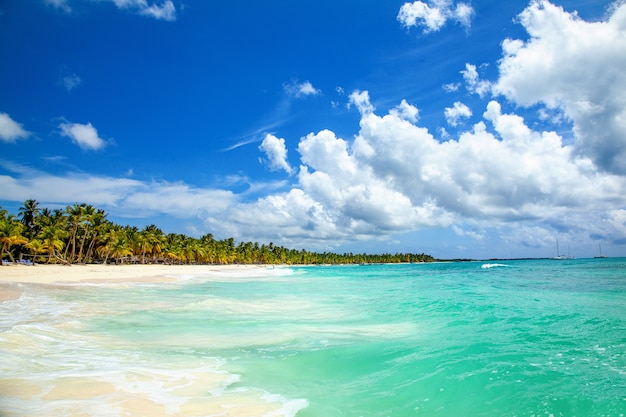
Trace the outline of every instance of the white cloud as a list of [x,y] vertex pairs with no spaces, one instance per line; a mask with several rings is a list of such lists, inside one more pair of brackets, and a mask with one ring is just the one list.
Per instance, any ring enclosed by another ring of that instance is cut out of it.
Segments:
[[390,110],[390,114],[402,119],[415,123],[418,119],[419,111],[415,106],[411,105],[405,100],[403,99],[400,104],[400,105]]
[[159,20],[174,21],[176,20],[176,8],[171,0],[166,0],[158,4],[154,3],[150,4],[147,0],[112,0],[117,7],[121,9],[129,9],[137,11],[138,14],[154,18]]
[[0,113],[0,140],[11,143],[19,139],[28,137],[31,134],[25,130],[21,124],[16,122],[6,113]]
[[162,213],[171,215],[181,218],[195,217],[202,213],[220,212],[225,210],[233,204],[236,200],[235,196],[228,190],[197,188],[181,182],[172,183],[163,181],[149,183],[141,182],[135,191],[124,196],[122,203],[126,209],[135,211],[151,213]]
[[466,63],[466,69],[461,72],[465,81],[467,90],[472,93],[477,94],[482,98],[486,96],[490,92],[492,88],[492,84],[488,81],[480,79],[476,66],[468,63]]
[[460,87],[460,84],[458,83],[448,83],[450,84],[446,84],[442,85],[442,89],[443,88],[445,92],[449,93],[458,91]]
[[87,150],[98,150],[102,148],[106,145],[106,142],[98,136],[98,133],[91,123],[84,124],[76,123],[61,123],[59,126],[62,135],[68,137],[81,148]]
[[[151,17],[158,20],[175,21],[177,17],[177,13],[176,8],[172,0],[164,0],[159,3],[156,2],[150,3],[146,0],[111,0],[117,8],[132,10],[143,16]],[[68,0],[44,0],[45,3],[57,9],[66,13],[71,13],[72,9],[69,5]]]
[[474,11],[472,7],[465,3],[458,3],[453,13],[452,14],[452,18],[457,21],[463,26],[467,28],[471,27],[471,19],[474,15]]
[[354,92],[350,94],[349,99],[348,108],[354,105],[362,115],[372,113],[375,109],[373,105],[371,104],[368,91],[364,91],[362,92],[358,91],[354,91]]
[[176,9],[172,1],[168,0],[160,5],[153,4],[146,7],[141,8],[139,14],[147,16],[152,17],[159,20],[174,21],[176,20]]
[[286,93],[297,98],[305,96],[316,95],[320,94],[322,92],[317,89],[312,85],[310,81],[306,81],[301,83],[295,82],[283,85]]
[[569,13],[547,1],[534,1],[519,16],[519,21],[531,36],[528,41],[506,39],[503,43],[503,58],[499,64],[500,76],[494,88],[495,92],[503,95],[518,105],[524,106],[543,105],[552,110],[559,110],[573,123],[576,140],[576,153],[590,157],[596,165],[610,172],[626,174],[626,97],[626,70],[626,3],[618,1],[612,9],[612,15],[604,22],[586,22],[573,13]]
[[174,183],[164,181],[158,182],[146,182],[133,179],[71,173],[63,175],[53,175],[21,166],[14,165],[0,160],[0,166],[13,173],[13,176],[0,175],[0,187],[3,191],[3,199],[17,201],[33,198],[43,203],[71,204],[75,202],[83,202],[96,205],[104,209],[115,210],[115,216],[144,217],[156,214],[164,214],[182,218],[195,218],[201,213],[221,212],[236,203],[236,197],[231,192],[218,189],[197,188],[180,182]]
[[470,108],[466,105],[458,101],[453,104],[453,107],[445,108],[444,112],[446,120],[451,126],[457,126],[462,118],[468,118],[472,116],[472,112]]
[[413,26],[423,26],[425,32],[437,31],[441,29],[448,20],[453,20],[459,23],[464,27],[469,28],[471,24],[471,19],[474,13],[473,7],[465,3],[458,3],[455,7],[451,0],[431,0],[426,3],[421,1],[407,2],[400,9],[397,18],[403,26],[409,28]]
[[[269,234],[282,241],[359,239],[386,236],[401,231],[453,226],[467,237],[484,240],[485,228],[506,227],[508,232],[517,227],[528,228],[531,223],[548,231],[569,215],[576,223],[576,228],[591,233],[595,227],[577,214],[590,211],[609,213],[626,203],[626,185],[621,177],[599,173],[589,159],[575,155],[571,147],[563,146],[561,137],[553,132],[533,131],[518,114],[503,114],[499,102],[490,101],[481,121],[454,140],[440,143],[424,128],[414,124],[395,108],[384,116],[375,115],[367,92],[355,92],[352,97],[362,111],[359,133],[352,142],[338,137],[330,129],[312,133],[301,139],[298,149],[302,160],[297,184],[290,192],[270,196],[251,203],[241,203],[224,215],[227,220],[219,227],[217,217],[207,220],[210,224],[237,236],[246,236],[246,229]],[[607,228],[606,235],[616,236],[619,231],[616,225]]]
[[299,86],[299,94],[302,95],[316,95],[320,93],[316,88],[314,88],[312,84],[308,81],[306,81]]
[[287,150],[285,144],[285,140],[267,133],[259,148],[261,150],[265,153],[271,170],[283,170],[289,174],[293,171],[287,160]]

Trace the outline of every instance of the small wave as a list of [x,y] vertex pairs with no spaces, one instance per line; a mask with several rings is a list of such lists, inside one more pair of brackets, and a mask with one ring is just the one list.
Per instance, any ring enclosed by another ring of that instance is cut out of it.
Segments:
[[195,274],[190,278],[199,279],[203,279],[216,280],[227,279],[230,281],[239,281],[270,280],[280,280],[290,276],[294,275],[294,269],[282,266],[269,266],[265,267],[259,266],[243,266],[240,268],[221,268],[209,269],[200,273]]
[[509,265],[502,264],[496,263],[486,263],[488,264],[484,264],[480,267],[483,269],[488,269],[496,267],[509,267]]

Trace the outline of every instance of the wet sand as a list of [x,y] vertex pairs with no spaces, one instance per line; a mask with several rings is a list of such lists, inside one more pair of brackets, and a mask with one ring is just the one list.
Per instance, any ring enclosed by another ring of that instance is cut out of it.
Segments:
[[122,265],[104,265],[100,264],[78,265],[49,265],[45,264],[27,265],[16,264],[0,266],[0,301],[4,301],[19,298],[22,292],[18,283],[33,283],[46,284],[86,282],[174,282],[177,276],[194,275],[192,276],[207,275],[228,271],[247,270],[266,267],[255,265]]

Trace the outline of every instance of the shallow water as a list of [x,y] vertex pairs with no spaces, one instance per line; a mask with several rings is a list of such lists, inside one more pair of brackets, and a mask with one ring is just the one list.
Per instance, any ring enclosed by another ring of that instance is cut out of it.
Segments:
[[296,416],[301,417],[368,416],[623,416],[626,412],[626,259],[592,259],[360,266],[279,268],[209,276],[181,277],[177,283],[90,284],[51,286],[20,284],[24,292],[20,299],[0,303],[0,416]]

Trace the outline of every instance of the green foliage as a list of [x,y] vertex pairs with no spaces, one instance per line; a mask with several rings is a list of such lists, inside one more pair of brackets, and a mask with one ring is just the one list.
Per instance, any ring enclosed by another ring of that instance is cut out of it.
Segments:
[[334,264],[410,263],[435,261],[431,255],[405,253],[387,254],[319,253],[276,246],[271,241],[268,245],[255,242],[243,242],[236,244],[233,238],[216,240],[211,233],[198,238],[172,233],[166,234],[155,225],[149,225],[140,230],[136,227],[117,225],[108,220],[106,212],[91,205],[77,203],[62,210],[40,208],[36,200],[26,200],[20,211],[20,221],[0,207],[0,247],[2,259],[7,256],[11,259],[26,257],[38,262],[60,263],[136,263],[193,264],[285,264],[289,265]]

